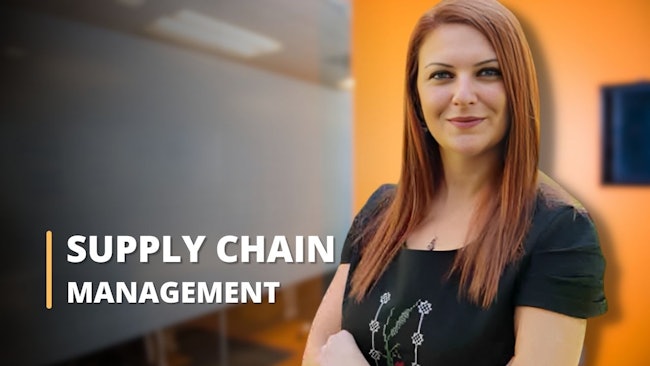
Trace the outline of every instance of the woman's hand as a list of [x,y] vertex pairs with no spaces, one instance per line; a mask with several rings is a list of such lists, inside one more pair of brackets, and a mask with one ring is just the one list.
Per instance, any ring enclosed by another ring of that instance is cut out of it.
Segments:
[[342,330],[329,337],[325,345],[321,348],[319,356],[319,364],[322,366],[364,366],[369,365],[358,347],[352,335],[347,330]]
[[335,334],[341,330],[342,308],[342,304],[346,282],[349,270],[349,264],[340,264],[333,278],[313,320],[312,325],[307,341],[303,357],[303,366],[316,366],[322,346],[327,343],[329,337]]

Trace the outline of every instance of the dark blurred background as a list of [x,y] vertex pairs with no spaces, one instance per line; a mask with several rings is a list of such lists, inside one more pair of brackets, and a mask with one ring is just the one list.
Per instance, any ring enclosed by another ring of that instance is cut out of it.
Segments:
[[[1,87],[0,112],[2,265],[0,272],[2,322],[4,331],[0,356],[5,364],[114,365],[298,365],[309,324],[334,264],[226,264],[218,262],[213,245],[223,235],[335,235],[337,255],[350,221],[352,202],[352,135],[349,57],[350,4],[345,0],[271,1],[55,0],[51,1],[3,1],[0,6],[0,63]],[[67,281],[155,281],[281,281],[277,304],[241,305],[67,304]],[[163,264],[160,254],[147,262],[67,264],[66,239],[73,235],[172,235],[174,253],[186,253],[180,235],[208,235],[197,263]],[[53,309],[45,309],[45,231],[53,230]]]

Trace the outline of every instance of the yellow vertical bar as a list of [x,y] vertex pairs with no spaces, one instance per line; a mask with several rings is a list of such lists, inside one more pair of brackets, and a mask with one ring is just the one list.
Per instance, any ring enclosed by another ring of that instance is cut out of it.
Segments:
[[52,306],[52,232],[48,230],[46,233],[46,308],[51,310]]

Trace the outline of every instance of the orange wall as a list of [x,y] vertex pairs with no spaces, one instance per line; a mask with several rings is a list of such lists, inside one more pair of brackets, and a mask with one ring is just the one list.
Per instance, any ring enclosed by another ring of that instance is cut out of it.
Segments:
[[[584,203],[596,221],[607,260],[606,287],[610,310],[606,315],[589,321],[586,343],[588,366],[631,365],[650,365],[650,349],[647,345],[650,331],[650,292],[644,284],[650,280],[645,267],[650,266],[650,187],[606,187],[600,184],[600,114],[599,93],[600,85],[650,79],[650,0],[634,0],[573,2],[557,0],[533,1],[503,1],[520,19],[530,34],[529,41],[538,52],[543,101],[542,134],[542,159],[547,172]],[[406,46],[411,29],[421,13],[433,5],[435,1],[412,0],[403,2],[366,0],[354,0],[352,27],[352,68],[356,81],[354,122],[355,212],[372,192],[382,182],[395,182],[398,178],[401,153],[403,80]]]

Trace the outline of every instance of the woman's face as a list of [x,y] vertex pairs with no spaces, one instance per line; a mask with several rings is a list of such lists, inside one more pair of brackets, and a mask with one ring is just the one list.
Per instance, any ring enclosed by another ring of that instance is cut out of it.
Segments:
[[417,85],[424,118],[428,129],[439,144],[443,155],[454,154],[470,157],[478,157],[487,154],[499,154],[499,145],[507,131],[507,103],[503,81],[495,52],[486,38],[473,27],[461,24],[444,24],[439,26],[426,37],[420,49]]

